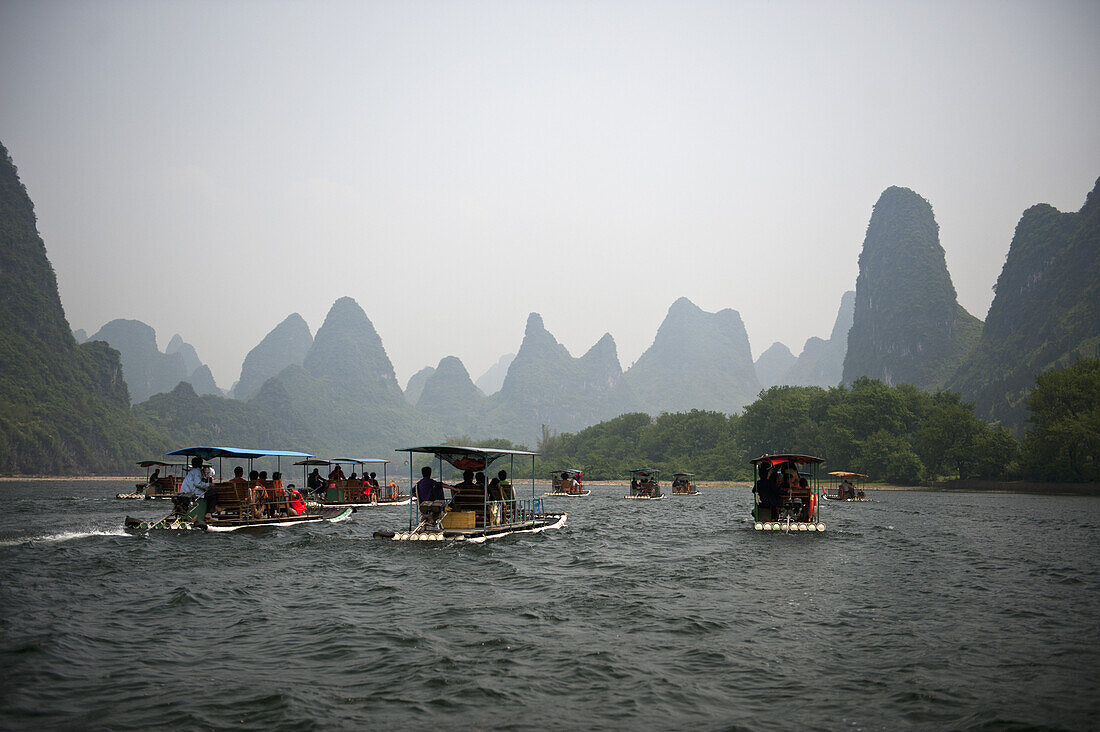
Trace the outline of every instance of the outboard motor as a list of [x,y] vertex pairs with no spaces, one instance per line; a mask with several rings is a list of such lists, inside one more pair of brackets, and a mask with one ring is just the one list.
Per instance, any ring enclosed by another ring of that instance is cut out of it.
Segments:
[[443,515],[446,502],[441,500],[419,502],[419,507],[421,519],[418,528],[440,529],[440,522]]

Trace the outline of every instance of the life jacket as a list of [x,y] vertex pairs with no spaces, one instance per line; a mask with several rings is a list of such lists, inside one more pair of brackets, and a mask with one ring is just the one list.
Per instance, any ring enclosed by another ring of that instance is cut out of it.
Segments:
[[290,491],[290,508],[296,515],[300,515],[306,512],[306,504],[302,496],[298,490],[296,489]]

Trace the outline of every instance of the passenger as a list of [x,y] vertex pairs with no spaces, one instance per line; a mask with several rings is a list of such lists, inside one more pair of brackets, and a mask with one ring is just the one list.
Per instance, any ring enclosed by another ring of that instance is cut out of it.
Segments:
[[268,484],[268,475],[267,471],[259,471],[259,480],[261,483]]
[[571,494],[575,492],[574,482],[568,472],[561,472],[561,492]]
[[212,514],[216,512],[216,497],[210,481],[204,480],[203,459],[197,456],[192,458],[191,465],[181,484],[179,494],[181,498],[174,508],[179,514],[186,511],[183,500],[189,505],[191,500],[207,497],[207,510],[204,517],[209,520]]
[[498,478],[502,500],[509,501],[514,501],[515,499],[514,493],[505,470],[500,470],[498,473]]
[[453,486],[451,505],[453,510],[472,510],[476,511],[484,507],[484,488],[476,483],[474,472],[466,469],[463,474],[463,481]]
[[295,484],[291,483],[286,487],[289,494],[289,507],[290,515],[295,516],[301,515],[305,513],[307,508],[305,500],[299,491],[295,489]]
[[640,487],[636,476],[632,476],[630,488],[631,495],[636,495],[640,493]]
[[366,480],[368,500],[373,503],[377,503],[379,499],[380,487],[375,472],[371,472]]
[[768,517],[759,517],[769,521],[775,518],[775,512],[781,504],[779,487],[770,465],[761,462],[760,467],[760,476],[753,488],[754,492],[759,496],[760,507],[767,510]]
[[422,479],[416,484],[415,489],[417,499],[419,503],[425,503],[435,501],[441,501],[445,500],[445,495],[444,490],[445,484],[430,477],[432,472],[430,465],[422,467]]
[[158,467],[150,476],[147,484],[151,486],[156,484],[159,480],[160,476],[160,470]]
[[323,494],[325,486],[325,481],[319,474],[319,468],[314,468],[307,478],[307,491],[319,495]]
[[247,482],[244,477],[243,467],[239,466],[234,468],[234,477],[228,482],[235,483],[240,483]]
[[814,504],[816,497],[809,489],[807,479],[801,476],[798,481],[798,497],[803,500],[802,510],[800,516],[800,521],[811,521],[814,513]]
[[255,470],[251,470],[249,474],[249,481],[254,483],[260,479],[260,473]]
[[358,479],[358,477],[357,473],[353,471],[353,473],[347,479],[353,483]]
[[501,482],[499,477],[495,477],[489,481],[487,489],[488,497],[490,501],[502,501],[503,499],[501,488]]
[[330,481],[345,480],[345,476],[339,464],[337,464],[330,473],[328,477]]

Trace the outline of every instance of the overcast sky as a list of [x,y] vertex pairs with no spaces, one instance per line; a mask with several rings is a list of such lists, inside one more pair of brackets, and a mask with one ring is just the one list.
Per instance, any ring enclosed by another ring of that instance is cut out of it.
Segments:
[[335,298],[354,296],[374,323],[403,384],[413,372],[453,353],[476,378],[504,353],[517,350],[530,311],[577,357],[610,331],[625,369],[648,347],[671,302],[684,295],[707,311],[735,308],[745,321],[755,357],[777,339],[797,354],[807,336],[828,336],[843,291],[854,288],[859,251],[874,202],[888,185],[909,186],[932,203],[959,301],[983,320],[1015,226],[1025,208],[1040,201],[1075,212],[1100,174],[1100,3],[1094,2],[379,2],[0,2],[0,133],[32,198],[70,324],[92,333],[111,318],[137,318],[156,328],[162,350],[176,331],[194,345],[224,389],[237,378],[244,355],[276,324],[296,310],[316,331]]

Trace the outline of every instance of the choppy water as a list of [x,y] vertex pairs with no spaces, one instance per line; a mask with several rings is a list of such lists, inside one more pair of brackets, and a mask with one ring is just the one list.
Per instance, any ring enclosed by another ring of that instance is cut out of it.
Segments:
[[195,532],[130,536],[121,530],[123,515],[162,515],[165,503],[114,500],[123,483],[0,483],[0,728],[238,727],[243,729],[386,728],[691,728],[952,729],[1095,728],[1100,710],[1100,498],[880,492],[873,503],[824,505],[825,535],[755,533],[744,518],[752,501],[747,490],[706,489],[702,495],[649,502],[622,501],[622,488],[597,487],[588,499],[546,499],[571,512],[566,529],[475,545],[374,542],[371,532],[403,524],[407,508],[361,510],[350,522],[218,535]]

